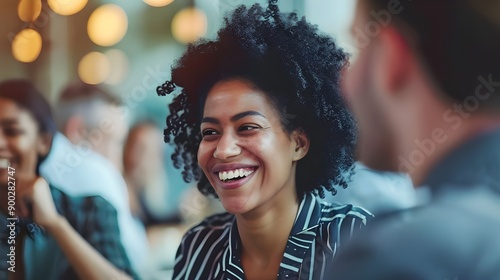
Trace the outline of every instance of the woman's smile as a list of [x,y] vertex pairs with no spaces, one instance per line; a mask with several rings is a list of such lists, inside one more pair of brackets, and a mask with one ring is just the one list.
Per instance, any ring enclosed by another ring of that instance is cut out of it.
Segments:
[[[221,188],[228,189],[235,189],[240,187],[247,183],[253,176],[255,171],[259,168],[255,166],[247,164],[235,163],[230,164],[218,164],[214,166],[213,171],[214,176],[219,177],[219,183]],[[217,181],[216,179],[213,181]]]

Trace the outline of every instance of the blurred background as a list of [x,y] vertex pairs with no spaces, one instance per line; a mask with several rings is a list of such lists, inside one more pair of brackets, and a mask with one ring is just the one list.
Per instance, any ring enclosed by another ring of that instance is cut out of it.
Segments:
[[[129,136],[116,143],[124,149],[125,165],[120,168],[128,186],[131,211],[146,227],[149,246],[148,261],[151,265],[143,273],[145,279],[165,279],[171,269],[177,247],[185,229],[208,214],[222,210],[216,201],[203,197],[193,187],[183,182],[180,171],[174,168],[170,160],[171,148],[162,142],[162,130],[170,97],[157,97],[155,88],[168,79],[170,66],[183,52],[188,44],[200,37],[214,37],[222,22],[224,14],[242,4],[250,5],[256,3],[267,5],[266,0],[66,0],[1,0],[0,5],[0,81],[13,78],[27,78],[40,89],[52,105],[56,106],[61,93],[67,85],[80,81],[86,84],[104,86],[123,100],[122,118],[127,122]],[[282,11],[294,11],[319,26],[322,31],[335,37],[340,45],[353,55],[357,52],[348,33],[356,1],[350,0],[282,0],[279,4]]]

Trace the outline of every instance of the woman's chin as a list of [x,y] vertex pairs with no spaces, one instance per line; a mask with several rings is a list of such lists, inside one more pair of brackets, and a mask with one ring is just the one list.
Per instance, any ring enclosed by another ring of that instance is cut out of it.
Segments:
[[221,198],[221,202],[224,209],[228,212],[235,215],[242,214],[243,214],[249,211],[248,204],[248,199],[247,197],[235,198],[237,197],[233,197],[229,198]]

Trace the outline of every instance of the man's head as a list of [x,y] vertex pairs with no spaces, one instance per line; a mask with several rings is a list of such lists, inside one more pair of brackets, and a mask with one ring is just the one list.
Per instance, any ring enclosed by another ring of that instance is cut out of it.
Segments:
[[110,160],[121,170],[122,168],[122,153],[124,142],[128,129],[127,121],[126,117],[123,113],[121,100],[115,95],[104,88],[98,86],[81,83],[76,83],[69,86],[62,92],[56,107],[56,118],[59,128],[73,144],[85,146],[99,153]]
[[405,171],[416,174],[413,179],[418,183],[428,167],[454,145],[498,120],[500,112],[500,8],[500,0],[443,0],[435,1],[387,0],[359,0],[352,32],[360,49],[359,55],[344,78],[344,92],[358,118],[360,133],[358,148],[360,160],[374,169]]

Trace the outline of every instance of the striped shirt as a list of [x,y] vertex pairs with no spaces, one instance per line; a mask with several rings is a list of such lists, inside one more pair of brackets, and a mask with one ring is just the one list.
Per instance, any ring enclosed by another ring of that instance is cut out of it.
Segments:
[[[325,266],[335,255],[340,244],[350,239],[354,231],[364,226],[373,215],[363,209],[349,205],[335,206],[319,201],[314,194],[305,194],[300,204],[298,212],[287,243],[276,279],[322,279],[329,275],[325,275]],[[235,216],[227,212],[209,217],[199,224],[190,229],[185,235],[177,252],[173,280],[204,279],[245,279],[244,273],[240,257],[242,245],[239,236]]]

